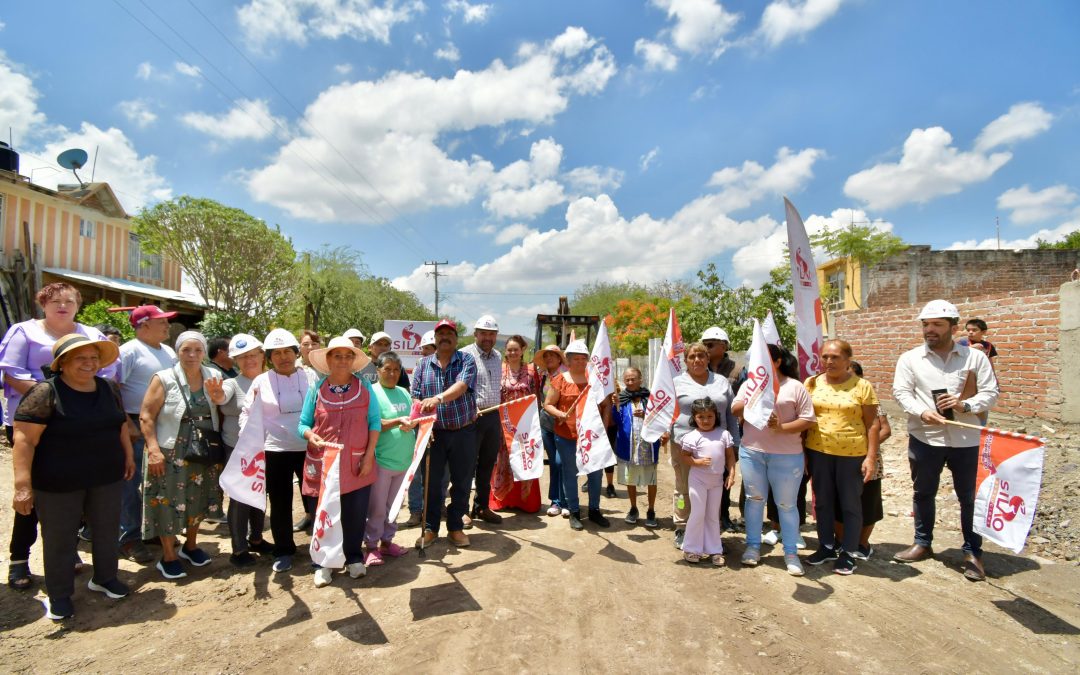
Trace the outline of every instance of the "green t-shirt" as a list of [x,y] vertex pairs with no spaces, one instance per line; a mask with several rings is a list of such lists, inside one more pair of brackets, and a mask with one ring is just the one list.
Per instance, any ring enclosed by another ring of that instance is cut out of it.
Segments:
[[[415,444],[415,430],[404,431],[399,427],[381,432],[376,448],[376,460],[379,466],[389,471],[403,471],[408,469],[411,463]],[[401,387],[387,389],[377,382],[372,388],[379,406],[381,419],[392,419],[410,414],[412,402],[409,392]]]

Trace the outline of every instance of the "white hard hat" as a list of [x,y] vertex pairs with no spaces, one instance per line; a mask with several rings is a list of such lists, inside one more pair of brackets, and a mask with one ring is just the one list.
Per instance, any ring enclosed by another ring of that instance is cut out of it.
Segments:
[[706,329],[701,337],[701,342],[712,340],[720,340],[731,343],[728,334],[721,328],[714,326]]
[[387,333],[383,331],[378,331],[371,336],[369,343],[369,345],[384,339],[388,341],[392,342],[391,336]]
[[566,348],[564,353],[568,356],[571,354],[580,354],[589,355],[590,353],[584,340],[575,340],[570,342]]
[[432,346],[436,345],[435,334],[433,330],[424,333],[421,339],[419,347],[422,347],[431,345]]
[[294,347],[299,351],[299,343],[292,333],[282,328],[278,328],[271,331],[267,335],[263,342],[263,347],[267,352],[274,349]]
[[354,328],[350,328],[345,331],[341,337],[350,338],[359,338],[363,343],[366,339],[366,336],[359,330]]
[[946,318],[959,320],[960,315],[956,306],[942,299],[935,299],[926,304],[916,319],[923,320],[938,318]]
[[233,336],[229,342],[228,351],[229,358],[234,359],[240,355],[263,347],[263,343],[253,336],[249,334],[240,333]]
[[499,329],[496,319],[490,315],[482,315],[476,322],[474,326],[474,330],[487,330],[498,331]]

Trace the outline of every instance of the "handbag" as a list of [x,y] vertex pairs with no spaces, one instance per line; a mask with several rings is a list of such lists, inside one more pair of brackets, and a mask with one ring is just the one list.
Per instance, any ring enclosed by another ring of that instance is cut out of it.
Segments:
[[190,422],[190,436],[187,443],[180,448],[178,458],[190,463],[211,465],[216,464],[224,464],[226,460],[224,442],[221,434],[218,430],[201,428],[196,424],[197,420],[207,419],[203,417],[195,418],[190,415],[189,398],[188,388],[182,384],[181,374],[177,374],[177,379],[184,397],[185,408],[181,423],[185,420]]

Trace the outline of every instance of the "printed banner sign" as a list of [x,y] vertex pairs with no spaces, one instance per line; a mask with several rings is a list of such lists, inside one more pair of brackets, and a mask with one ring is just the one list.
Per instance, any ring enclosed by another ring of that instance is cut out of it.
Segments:
[[420,342],[423,334],[434,329],[438,322],[434,321],[384,320],[383,330],[391,336],[391,348],[401,359],[403,368],[411,372],[421,357]]
[[340,483],[340,455],[344,445],[328,442],[323,444],[324,452],[322,463],[322,480],[309,551],[312,562],[326,568],[338,569],[345,567],[345,555],[343,550],[344,538],[341,520]]
[[507,403],[500,407],[499,412],[503,427],[504,439],[507,448],[510,467],[516,482],[521,482],[539,478],[543,474],[544,456],[536,396],[531,395]]
[[975,531],[998,544],[1017,553],[1023,549],[1034,518],[1041,484],[1045,440],[995,429],[983,428],[980,439],[973,526]]
[[[418,417],[414,414],[413,416],[417,421],[416,432],[416,439],[412,461],[399,489],[395,496],[387,517],[390,522],[395,521],[424,455],[431,437],[433,425],[436,419],[435,414],[422,417]],[[419,404],[417,401],[414,405],[414,412],[418,409]]]
[[743,416],[745,421],[758,429],[764,429],[775,408],[779,387],[778,378],[760,325],[757,319],[753,319],[753,334],[752,341],[747,357],[747,379],[743,386],[746,390],[746,401]]
[[579,476],[584,476],[594,471],[600,470],[616,463],[615,455],[608,439],[605,427],[590,386],[586,384],[586,388],[579,396],[575,405],[575,417],[577,436],[576,462]]
[[793,292],[793,304],[796,327],[796,350],[802,379],[820,373],[822,369],[820,355],[823,342],[823,326],[822,309],[816,267],[813,260],[810,243],[801,217],[791,202],[784,198]]
[[641,435],[642,439],[650,443],[657,441],[662,435],[670,430],[677,411],[674,378],[683,372],[682,358],[684,347],[681,332],[673,307],[669,312],[669,320],[659,359],[652,380],[649,399],[644,418]]
[[257,509],[265,511],[266,505],[264,434],[259,388],[254,388],[249,393],[244,405],[240,420],[240,430],[237,442],[219,478],[219,484],[223,491],[232,499]]

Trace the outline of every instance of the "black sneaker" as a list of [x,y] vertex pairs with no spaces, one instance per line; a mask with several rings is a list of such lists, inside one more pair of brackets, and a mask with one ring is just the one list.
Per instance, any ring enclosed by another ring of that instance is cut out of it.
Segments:
[[610,521],[597,509],[590,509],[588,512],[588,519],[599,526],[605,528],[610,526]]
[[617,494],[614,485],[608,485],[606,489],[606,496],[609,498],[616,498]]
[[48,598],[46,604],[46,617],[54,621],[60,621],[74,616],[74,606],[70,597],[65,598]]
[[587,481],[582,484],[581,488],[581,492],[583,493],[587,493],[588,491],[588,481]]
[[638,522],[639,514],[637,507],[631,507],[624,519],[624,522],[630,525],[634,525]]
[[865,546],[859,545],[857,551],[850,553],[851,557],[858,560],[869,560],[875,550],[871,545]]
[[805,560],[808,564],[816,566],[831,560],[838,560],[838,554],[835,549],[822,546],[817,549],[817,551],[806,558]]
[[575,512],[571,512],[569,516],[569,523],[571,528],[576,531],[580,531],[584,529],[584,526],[580,519],[580,511]]
[[253,553],[264,554],[271,554],[274,550],[274,545],[266,540],[261,540],[258,542],[249,541],[248,543],[249,547],[249,551]]
[[645,523],[645,527],[650,528],[655,528],[660,526],[656,518],[655,511],[651,509],[647,511]]
[[184,578],[188,574],[183,570],[183,566],[179,559],[170,561],[166,561],[162,559],[157,563],[156,567],[163,577],[170,580]]
[[103,593],[108,597],[112,599],[119,599],[127,596],[130,592],[130,588],[125,584],[114,578],[113,580],[100,584],[91,579],[88,583],[88,589],[95,592]]
[[304,514],[306,515],[293,525],[293,532],[304,532],[310,530],[314,522],[313,518],[308,514]]
[[684,534],[684,530],[679,529],[675,531],[674,543],[675,547],[681,550],[683,546]]
[[181,547],[178,553],[179,557],[187,561],[194,566],[199,567],[205,566],[210,564],[212,560],[208,554],[198,547],[191,549],[185,547]]
[[237,568],[245,568],[253,566],[257,564],[257,558],[249,552],[245,551],[244,552],[236,553],[230,555],[229,560],[230,564]]
[[842,552],[833,564],[833,572],[842,575],[851,575],[857,567],[851,555],[845,552]]

